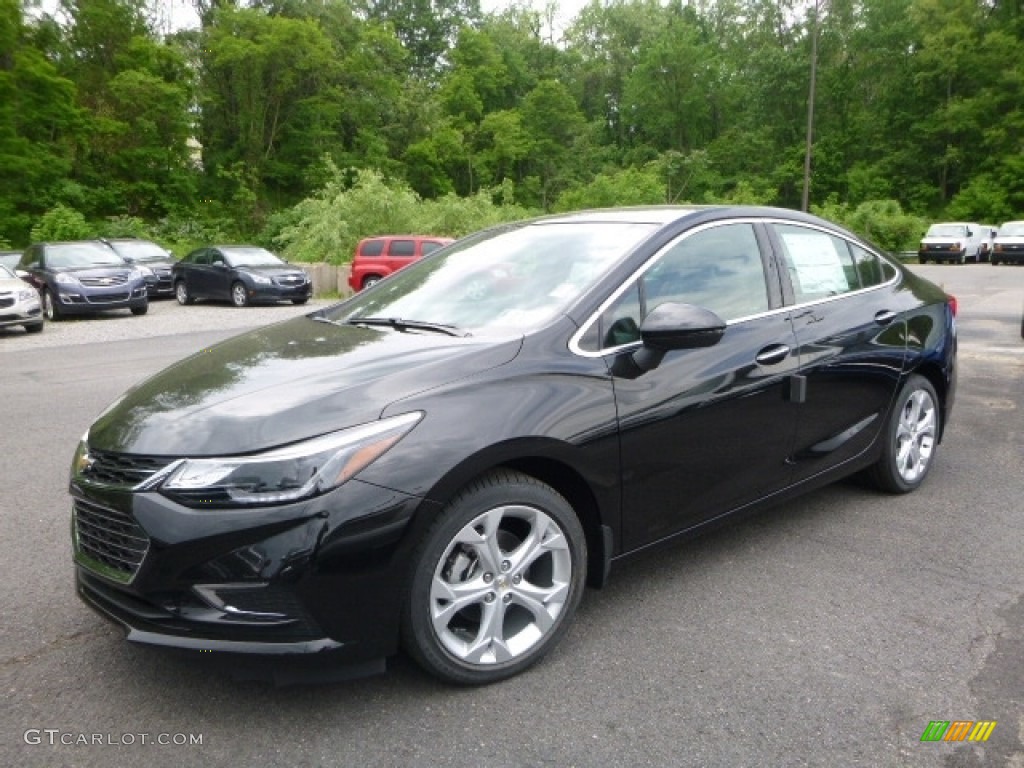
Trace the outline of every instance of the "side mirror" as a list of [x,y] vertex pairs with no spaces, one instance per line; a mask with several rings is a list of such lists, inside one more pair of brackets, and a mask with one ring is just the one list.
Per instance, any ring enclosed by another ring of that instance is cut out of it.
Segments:
[[29,272],[21,269],[15,269],[16,276],[22,279],[27,279],[32,276]]
[[969,227],[966,231],[967,237],[972,237],[974,236],[974,232]]
[[627,358],[636,369],[638,374],[652,370],[659,366],[667,352],[673,350],[704,348],[717,344],[725,333],[726,323],[715,313],[705,308],[689,304],[665,303],[652,310],[643,321],[640,328],[642,346]]
[[222,269],[226,268],[226,265],[224,261],[220,260],[215,260],[217,261],[212,262],[212,266],[218,268]]

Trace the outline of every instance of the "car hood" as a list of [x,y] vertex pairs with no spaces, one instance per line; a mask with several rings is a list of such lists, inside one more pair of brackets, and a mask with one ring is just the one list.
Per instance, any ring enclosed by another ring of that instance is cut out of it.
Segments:
[[123,453],[169,456],[210,456],[255,452],[378,419],[385,406],[399,399],[505,364],[514,358],[522,345],[521,337],[488,340],[321,323],[306,316],[252,331],[198,352],[131,389],[103,413],[91,427],[87,438],[92,449]]
[[6,293],[30,289],[35,290],[31,284],[20,278],[14,278],[0,277],[0,293]]
[[1024,244],[1024,236],[1011,236],[999,236],[994,239],[994,244],[1007,245],[1007,244],[1016,245]]
[[970,240],[965,236],[938,236],[934,237],[926,237],[921,240],[921,245],[942,245],[959,242],[960,243],[968,242]]

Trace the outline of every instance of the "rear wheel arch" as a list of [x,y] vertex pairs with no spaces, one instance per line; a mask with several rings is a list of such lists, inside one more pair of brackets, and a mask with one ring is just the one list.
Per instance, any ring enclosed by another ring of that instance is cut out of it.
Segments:
[[[924,363],[909,373],[919,375],[927,379],[935,391],[939,401],[939,408],[943,418],[947,412],[946,408],[948,392],[948,384],[939,366],[933,363]],[[945,418],[939,419],[939,427],[938,442],[941,442],[945,428]]]

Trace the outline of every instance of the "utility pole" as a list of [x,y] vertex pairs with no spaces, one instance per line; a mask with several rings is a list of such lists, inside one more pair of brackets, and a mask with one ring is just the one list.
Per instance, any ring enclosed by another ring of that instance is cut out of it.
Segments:
[[807,114],[806,138],[802,202],[802,211],[807,212],[809,208],[809,203],[814,122],[814,109],[816,89],[817,54],[820,0],[815,0],[811,42],[811,62]]

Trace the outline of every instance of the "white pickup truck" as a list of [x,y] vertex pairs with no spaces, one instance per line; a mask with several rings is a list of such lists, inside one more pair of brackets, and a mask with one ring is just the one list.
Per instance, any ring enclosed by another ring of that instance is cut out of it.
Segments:
[[920,263],[948,261],[962,265],[968,261],[980,262],[991,237],[991,229],[972,222],[932,223],[921,242],[918,253]]

